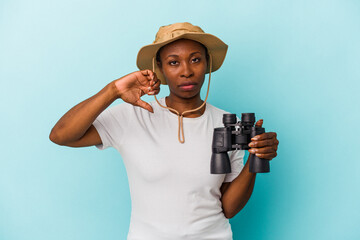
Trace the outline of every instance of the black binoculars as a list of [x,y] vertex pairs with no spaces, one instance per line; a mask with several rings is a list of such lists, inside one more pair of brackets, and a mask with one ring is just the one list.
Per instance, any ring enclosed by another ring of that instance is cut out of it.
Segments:
[[[223,114],[223,121],[224,127],[216,128],[214,129],[212,146],[211,169],[211,174],[218,174],[231,173],[231,166],[229,157],[227,152],[233,150],[247,150],[251,148],[247,145],[251,142],[251,138],[257,135],[264,133],[265,129],[254,125],[255,121],[255,113],[242,113],[241,117],[241,121],[237,121],[236,114]],[[270,171],[269,160],[260,158],[254,154],[250,154],[249,163],[249,171],[255,173],[264,173]]]

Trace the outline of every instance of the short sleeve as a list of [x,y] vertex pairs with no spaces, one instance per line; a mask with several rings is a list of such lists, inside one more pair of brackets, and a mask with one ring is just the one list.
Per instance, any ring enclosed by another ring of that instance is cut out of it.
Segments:
[[95,145],[98,149],[103,150],[111,146],[112,146],[110,133],[107,131],[106,126],[106,121],[104,117],[99,115],[97,119],[93,122],[93,125],[96,129],[101,139],[102,143],[98,145]]
[[105,109],[98,117],[94,120],[93,125],[96,129],[101,139],[102,143],[103,144],[95,145],[98,149],[103,150],[109,147],[113,147],[117,146],[121,143],[124,136],[125,131],[128,120],[128,115],[126,109],[125,103],[116,106]]
[[231,173],[226,174],[224,181],[225,182],[232,182],[239,174],[242,170],[244,166],[243,159],[244,159],[245,151],[243,150],[235,150],[228,153],[229,155],[231,166]]

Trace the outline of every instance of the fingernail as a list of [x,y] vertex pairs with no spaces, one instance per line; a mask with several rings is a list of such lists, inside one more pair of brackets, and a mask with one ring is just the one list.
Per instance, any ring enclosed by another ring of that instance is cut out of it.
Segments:
[[154,91],[152,91],[147,94],[154,94]]
[[254,144],[252,142],[247,145],[250,147],[252,147]]
[[254,153],[256,151],[253,149],[249,149],[250,154],[251,153]]
[[251,138],[251,140],[258,140],[260,138],[256,136],[256,137]]
[[149,92],[151,89],[151,87],[148,87]]

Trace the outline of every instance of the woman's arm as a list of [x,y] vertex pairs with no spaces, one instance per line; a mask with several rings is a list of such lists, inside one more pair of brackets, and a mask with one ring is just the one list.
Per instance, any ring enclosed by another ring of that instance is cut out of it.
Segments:
[[98,93],[75,106],[71,109],[63,116],[59,120],[52,129],[49,137],[51,141],[57,144],[74,147],[90,146],[93,145],[101,144],[101,139],[95,128],[92,124],[97,117],[114,101],[119,98],[133,105],[142,107],[152,112],[151,106],[139,98],[145,94],[153,95],[159,92],[160,81],[157,81],[156,75],[151,70],[144,70],[131,73],[108,84]]
[[59,120],[52,129],[49,137],[51,141],[57,144],[62,145],[68,145],[72,143],[75,143],[83,137],[87,138],[87,142],[96,144],[100,144],[101,140],[94,127],[90,128],[90,127],[99,114],[108,107],[111,103],[117,99],[117,94],[115,86],[113,83],[110,83],[101,90],[100,92],[78,104],[72,108],[65,114]]
[[[252,194],[255,182],[256,174],[249,172],[249,158],[244,167],[239,175],[227,186],[225,185],[221,187],[222,197],[221,199],[223,207],[224,214],[227,218],[231,218],[235,216],[246,204],[250,198]],[[277,151],[279,142],[277,139],[277,134],[274,132],[266,132],[251,138],[252,141],[248,144],[251,149],[249,149],[249,153],[254,154],[259,157],[264,159],[271,160],[277,156]],[[264,121],[261,118],[255,125],[261,127]]]
[[256,173],[249,172],[249,160],[248,160],[240,174],[230,183],[228,183],[228,186],[222,186],[224,192],[221,198],[224,214],[226,218],[231,218],[235,216],[246,204],[250,198],[255,184]]

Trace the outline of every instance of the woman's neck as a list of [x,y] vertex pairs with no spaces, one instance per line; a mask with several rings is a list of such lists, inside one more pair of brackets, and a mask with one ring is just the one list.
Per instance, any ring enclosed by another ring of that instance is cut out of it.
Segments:
[[[165,98],[166,106],[167,106],[176,110],[181,114],[186,111],[198,108],[199,107],[203,104],[203,100],[201,100],[200,95],[198,95],[192,98],[186,99],[177,97],[170,93],[170,95],[169,96]],[[201,116],[205,111],[206,106],[205,104],[202,108],[196,111],[188,113],[187,112],[183,117],[194,118]]]

